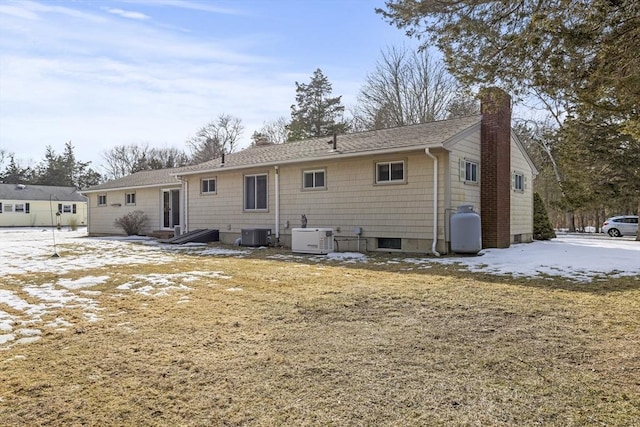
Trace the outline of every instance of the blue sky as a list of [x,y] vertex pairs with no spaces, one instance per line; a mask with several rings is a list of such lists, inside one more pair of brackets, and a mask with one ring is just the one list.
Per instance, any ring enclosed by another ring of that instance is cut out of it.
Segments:
[[333,95],[342,95],[344,106],[352,106],[367,73],[372,72],[382,50],[389,46],[417,47],[417,42],[406,37],[403,31],[387,24],[373,9],[384,6],[384,0],[239,0],[235,1],[197,0],[0,0],[0,147],[12,153],[25,164],[40,162],[48,144],[61,154],[67,141],[73,142],[78,160],[89,161],[99,172],[103,153],[115,145],[145,143],[151,146],[186,148],[185,141],[201,127],[223,112],[241,118],[245,128],[241,146],[248,146],[250,135],[267,121],[290,116],[290,106],[295,102],[295,82],[307,83],[316,68],[320,68],[333,85]]

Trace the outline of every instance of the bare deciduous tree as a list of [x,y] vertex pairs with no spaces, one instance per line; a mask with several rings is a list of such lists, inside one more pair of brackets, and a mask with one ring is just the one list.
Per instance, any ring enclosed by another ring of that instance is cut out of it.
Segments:
[[367,75],[365,84],[360,91],[357,105],[353,111],[355,127],[359,129],[377,129],[428,122],[445,118],[449,102],[454,98],[457,87],[456,81],[446,70],[444,65],[432,59],[426,50],[418,53],[410,52],[405,48],[392,47],[383,52],[374,72]]
[[254,142],[261,137],[266,138],[270,143],[279,144],[287,142],[288,138],[288,127],[289,123],[285,117],[279,117],[278,119],[263,123],[263,126],[259,130],[254,132],[252,139]]
[[117,146],[103,153],[102,156],[106,163],[103,167],[106,171],[107,176],[112,179],[118,178],[143,170],[149,170],[171,168],[189,165],[189,156],[182,151],[174,147],[162,148],[149,148],[148,143]]
[[187,140],[187,144],[190,148],[192,152],[192,162],[196,164],[212,160],[222,155],[222,153],[231,153],[237,148],[236,145],[244,129],[240,119],[227,114],[220,114],[216,120],[210,122],[199,130],[196,135]]

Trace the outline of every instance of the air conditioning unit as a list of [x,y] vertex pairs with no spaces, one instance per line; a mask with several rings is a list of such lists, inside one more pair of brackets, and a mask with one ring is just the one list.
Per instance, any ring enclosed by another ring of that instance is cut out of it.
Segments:
[[333,229],[329,228],[292,228],[292,251],[298,253],[327,254],[334,251],[334,244]]
[[268,246],[269,242],[269,238],[271,234],[271,229],[249,228],[251,229],[241,229],[241,246]]

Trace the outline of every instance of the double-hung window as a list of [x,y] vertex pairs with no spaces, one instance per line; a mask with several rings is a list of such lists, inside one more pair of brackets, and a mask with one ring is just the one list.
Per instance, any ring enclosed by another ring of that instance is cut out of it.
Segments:
[[466,183],[477,184],[479,181],[479,163],[472,160],[465,159],[460,161],[460,174],[461,180]]
[[105,194],[101,194],[103,195],[98,195],[98,206],[106,206],[107,204],[107,195]]
[[258,210],[266,210],[268,206],[267,205],[268,196],[267,187],[267,174],[261,174],[257,175],[246,175],[244,178],[244,209],[253,211]]
[[125,196],[125,205],[135,205],[136,203],[136,193],[126,193]]
[[201,193],[204,194],[215,194],[217,190],[216,187],[216,178],[206,178],[201,180]]
[[526,179],[523,173],[517,172],[519,171],[514,171],[512,174],[512,186],[513,190],[523,192],[526,188]]
[[303,172],[303,189],[322,189],[326,188],[325,179],[325,170],[309,170]]
[[380,162],[376,163],[376,183],[401,183],[405,182],[405,161],[394,161],[392,162]]

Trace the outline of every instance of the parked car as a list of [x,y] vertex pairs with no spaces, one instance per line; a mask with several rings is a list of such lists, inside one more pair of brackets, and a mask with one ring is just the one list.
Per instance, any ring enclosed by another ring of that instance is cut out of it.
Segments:
[[606,233],[613,237],[619,237],[625,235],[637,235],[638,227],[638,216],[630,215],[625,215],[623,216],[618,216],[607,219],[603,224],[603,233]]

